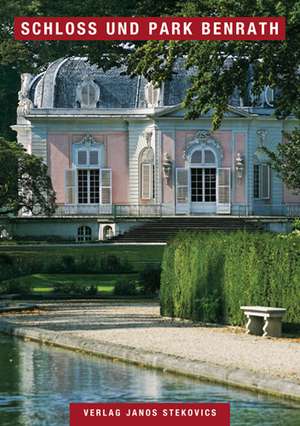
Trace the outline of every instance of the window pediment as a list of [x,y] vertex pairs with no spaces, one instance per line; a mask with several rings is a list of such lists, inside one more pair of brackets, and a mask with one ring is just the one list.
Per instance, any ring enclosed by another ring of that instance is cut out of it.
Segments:
[[80,141],[73,144],[73,163],[75,167],[81,167],[85,168],[94,167],[98,167],[103,166],[104,158],[104,147],[103,143],[99,143],[90,135],[85,135]]
[[[203,161],[199,161],[199,162],[208,164],[216,161],[220,163],[222,160],[224,155],[222,146],[216,139],[211,136],[209,132],[205,131],[200,131],[196,133],[196,138],[188,143],[184,152],[184,158],[195,163],[196,161],[192,161],[192,156],[196,155]],[[199,150],[199,154],[195,153]],[[203,151],[203,154],[200,153]]]

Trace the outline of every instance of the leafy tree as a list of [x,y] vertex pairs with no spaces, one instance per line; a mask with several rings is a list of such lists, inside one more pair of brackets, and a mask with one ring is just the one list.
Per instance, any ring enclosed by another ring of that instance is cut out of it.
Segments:
[[299,192],[300,184],[300,129],[298,128],[293,131],[294,132],[284,134],[286,141],[283,143],[278,144],[276,152],[270,151],[268,148],[264,147],[262,149],[269,157],[271,166],[276,170],[278,174],[286,184],[288,188]]
[[[144,75],[158,83],[171,77],[174,63],[177,58],[183,58],[185,66],[189,68],[193,67],[195,74],[185,100],[189,118],[195,118],[211,109],[214,109],[213,126],[218,127],[227,108],[228,100],[234,89],[238,88],[242,97],[247,97],[247,88],[249,81],[249,69],[252,69],[251,81],[254,98],[267,85],[278,90],[275,107],[277,117],[284,118],[292,113],[299,117],[300,81],[299,67],[300,23],[300,12],[299,1],[293,0],[255,0],[251,2],[232,0],[199,0],[179,1],[167,0],[160,2],[153,0],[110,0],[87,0],[83,3],[79,0],[66,0],[62,3],[48,0],[3,0],[0,5],[0,67],[5,65],[18,72],[43,69],[46,63],[59,57],[69,55],[87,55],[92,62],[107,68],[120,63],[129,63],[130,72]],[[287,37],[285,41],[157,41],[129,43],[120,43],[116,41],[99,41],[95,42],[69,41],[18,42],[13,39],[13,17],[22,15],[27,16],[137,16],[150,14],[156,16],[164,15],[187,16],[287,16]],[[12,115],[1,117],[4,122],[1,129]],[[11,101],[12,105],[16,104],[16,91]],[[5,99],[5,95],[0,92],[0,98]]]
[[[13,33],[13,21],[15,16],[140,16],[145,15],[159,16],[163,14],[172,15],[177,9],[176,2],[172,0],[165,0],[161,2],[154,0],[99,0],[87,0],[83,2],[79,0],[68,0],[57,2],[50,0],[1,0],[0,5],[0,103],[2,107],[2,113],[0,117],[0,134],[9,140],[13,140],[15,136],[9,126],[16,121],[17,95],[20,85],[20,72],[36,72],[44,71],[48,63],[61,57],[76,55],[88,56],[91,62],[99,64],[105,69],[124,63],[133,46],[129,50],[127,45],[118,41],[95,41],[91,42],[77,41],[29,41],[23,42],[14,40]],[[137,42],[136,47],[142,44],[144,42]],[[179,0],[178,5],[185,1]]]
[[47,173],[47,166],[43,163],[41,159],[33,155],[28,154],[21,145],[14,142],[9,142],[0,137],[0,210],[3,212],[17,214],[20,209],[24,209],[35,214],[43,214],[50,215],[54,213],[55,209],[55,193],[52,187],[51,180]]
[[233,92],[237,88],[244,99],[248,96],[247,89],[251,82],[253,99],[259,95],[266,85],[277,89],[277,95],[274,105],[277,117],[285,118],[292,113],[300,118],[300,75],[299,71],[300,43],[300,12],[299,1],[291,0],[274,1],[270,0],[256,0],[251,2],[231,0],[203,0],[186,1],[181,10],[183,16],[285,16],[287,20],[286,35],[286,41],[150,41],[137,48],[129,58],[130,70],[137,74],[142,74],[149,79],[159,83],[171,76],[174,63],[178,57],[183,58],[186,68],[195,70],[191,86],[185,99],[185,105],[188,109],[188,118],[195,118],[213,109],[213,124],[214,128],[218,127],[228,106],[228,101]]

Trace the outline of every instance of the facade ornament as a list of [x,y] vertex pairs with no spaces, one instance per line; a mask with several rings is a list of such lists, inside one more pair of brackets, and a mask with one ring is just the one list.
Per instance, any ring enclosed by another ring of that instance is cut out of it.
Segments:
[[235,163],[235,167],[236,175],[239,181],[240,180],[243,178],[243,175],[245,167],[245,163],[244,159],[239,152],[238,152],[236,156]]
[[207,130],[201,130],[197,131],[197,132],[195,136],[197,140],[198,139],[201,142],[205,142],[211,135],[211,133]]
[[19,99],[19,101],[17,109],[17,115],[20,116],[24,116],[28,115],[30,111],[33,107],[33,103],[30,99],[26,98],[22,99]]
[[272,108],[274,107],[274,89],[269,86],[265,86],[264,95],[266,105]]
[[21,88],[19,92],[18,93],[19,97],[19,101],[21,99],[28,98],[29,96],[30,85],[32,80],[33,80],[33,76],[29,73],[22,73],[21,76]]
[[146,131],[144,134],[144,135],[146,142],[148,148],[151,147],[152,135],[153,134],[152,131]]
[[28,114],[33,107],[33,102],[29,99],[30,84],[33,78],[32,74],[27,73],[23,73],[22,75],[21,73],[21,87],[19,92],[18,93],[18,100],[17,115],[20,116],[24,116]]
[[259,146],[265,146],[265,145],[267,134],[268,133],[266,129],[258,129],[256,133],[257,133],[259,140]]
[[140,155],[140,161],[142,162],[149,163],[153,163],[154,161],[154,153],[152,148],[151,147],[147,147],[143,149]]
[[171,176],[172,168],[172,160],[169,154],[168,153],[164,153],[163,160],[163,165],[162,163],[163,171],[163,175],[166,181],[168,182]]
[[100,99],[100,90],[99,86],[95,83],[93,75],[93,71],[87,69],[84,75],[83,74],[82,81],[77,85],[76,92],[76,105],[81,108],[97,108],[97,105]]
[[95,139],[89,134],[88,134],[84,136],[83,139],[78,142],[80,144],[86,145],[85,146],[86,148],[90,148],[93,145],[97,143]]
[[209,131],[205,130],[201,130],[196,133],[195,138],[196,139],[194,139],[187,143],[184,151],[183,152],[183,159],[186,160],[188,159],[189,155],[193,150],[196,146],[200,148],[203,148],[208,147],[212,148],[214,152],[216,152],[220,161],[224,158],[223,148],[219,141],[216,140]]
[[159,87],[157,87],[154,83],[150,81],[145,85],[144,90],[144,96],[147,108],[152,108],[157,107],[161,105],[161,97],[162,99],[163,88]]

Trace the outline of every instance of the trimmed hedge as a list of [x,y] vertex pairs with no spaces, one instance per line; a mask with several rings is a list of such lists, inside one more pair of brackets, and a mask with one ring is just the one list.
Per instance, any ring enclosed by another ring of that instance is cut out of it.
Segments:
[[60,255],[47,256],[47,253],[40,256],[25,253],[22,255],[15,255],[4,253],[0,253],[0,294],[8,292],[7,285],[7,280],[12,280],[19,277],[26,276],[38,273],[69,273],[90,274],[101,273],[106,274],[115,273],[129,273],[133,271],[133,267],[125,257],[121,258],[112,254],[107,254],[102,256],[90,255],[91,254],[83,255],[82,254],[75,256],[68,255],[58,256]]
[[267,233],[258,233],[236,232],[228,234],[222,233],[187,233],[179,233],[175,240],[167,246],[164,254],[162,266],[160,298],[161,302],[161,314],[165,316],[177,317],[206,322],[225,323],[239,325],[244,323],[244,316],[240,309],[241,305],[259,305],[287,308],[287,313],[284,320],[289,323],[300,324],[300,236],[291,235],[282,235]]

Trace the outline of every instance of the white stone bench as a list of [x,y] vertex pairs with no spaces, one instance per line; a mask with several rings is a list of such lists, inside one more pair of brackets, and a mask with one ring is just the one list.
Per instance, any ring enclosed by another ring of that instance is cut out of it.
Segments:
[[261,335],[265,337],[269,336],[272,337],[280,337],[282,330],[282,318],[287,310],[283,308],[278,308],[258,306],[242,306],[240,309],[244,311],[244,313],[248,320],[246,326],[246,333],[248,334]]

